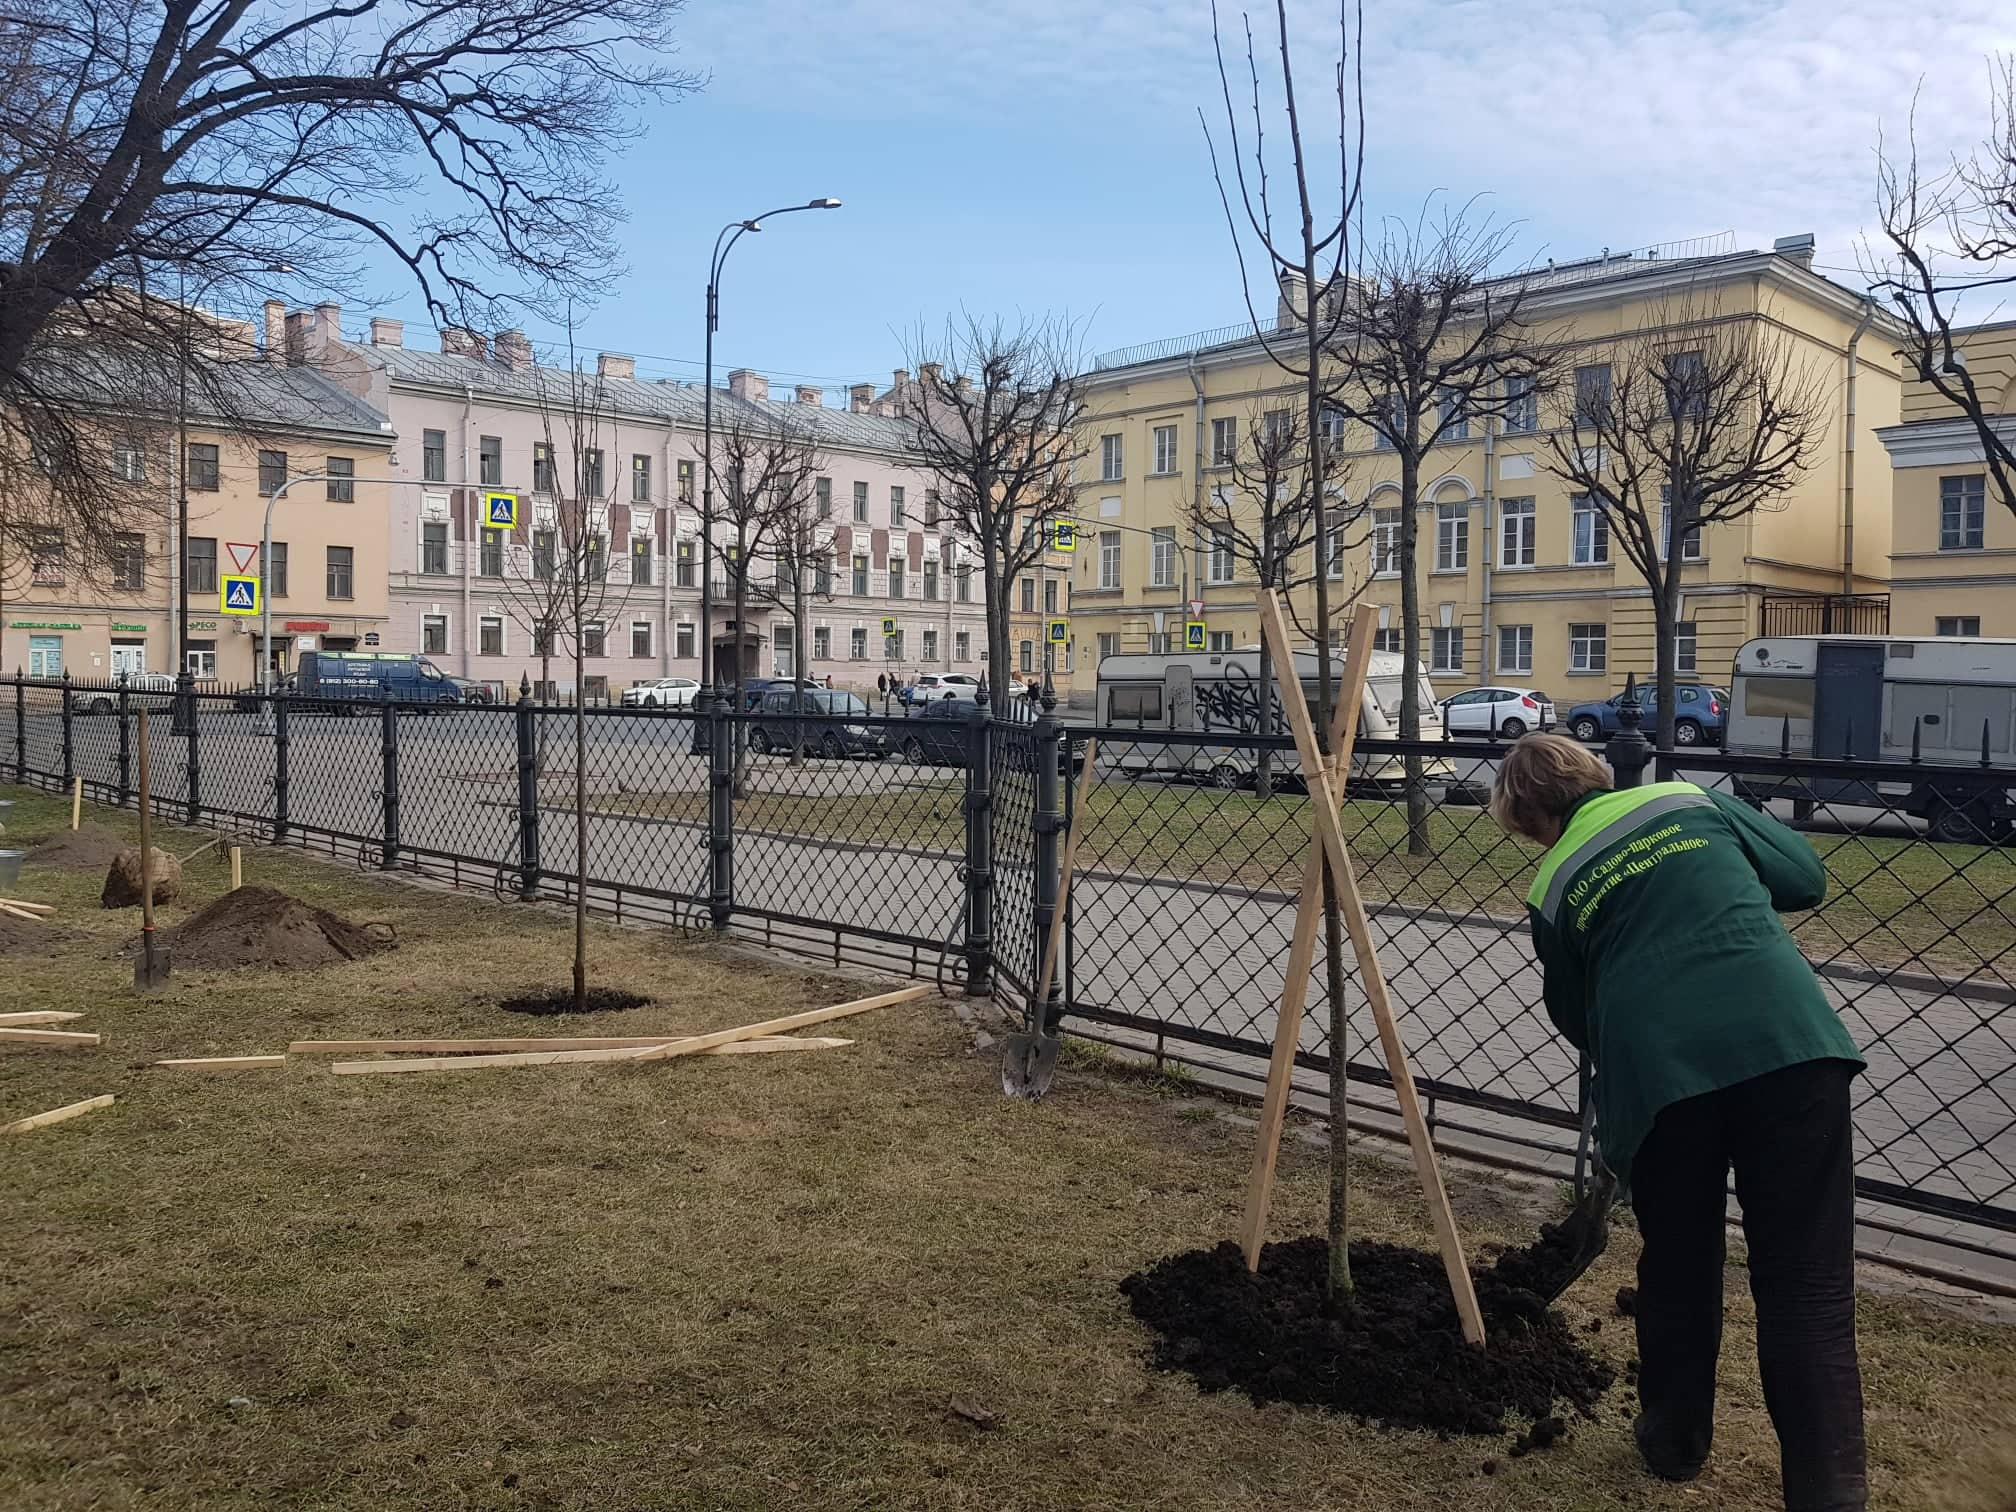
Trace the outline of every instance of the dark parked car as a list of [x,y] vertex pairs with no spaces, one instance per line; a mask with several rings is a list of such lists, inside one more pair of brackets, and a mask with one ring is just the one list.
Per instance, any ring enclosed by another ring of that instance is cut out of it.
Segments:
[[[772,689],[787,689],[792,686],[790,679],[762,677],[758,678],[744,678],[741,708],[744,712],[752,712],[757,709],[765,694]],[[703,755],[707,754],[708,725],[703,718],[694,720],[690,749],[693,754]],[[733,686],[729,683],[722,683],[716,691],[733,705]],[[704,715],[710,708],[704,701],[696,697],[690,706],[696,712]]]
[[[1726,689],[1690,682],[1675,685],[1675,745],[1720,744],[1724,736],[1729,699]],[[1618,694],[1604,701],[1578,704],[1568,710],[1564,722],[1566,729],[1578,740],[1591,743],[1615,734],[1622,728],[1616,710],[1624,695]],[[1649,737],[1656,732],[1658,718],[1656,687],[1643,687],[1639,694],[1643,712],[1641,727]]]
[[954,697],[919,703],[911,711],[900,730],[892,735],[891,744],[911,764],[916,766],[937,765],[962,767],[966,764],[969,738],[969,723],[977,709],[976,701]]
[[800,739],[806,751],[825,757],[858,756],[880,758],[886,749],[881,729],[864,722],[871,717],[867,706],[852,692],[822,688],[795,688],[787,682],[771,686],[761,695],[748,736],[749,749],[759,755],[774,751],[788,753]]

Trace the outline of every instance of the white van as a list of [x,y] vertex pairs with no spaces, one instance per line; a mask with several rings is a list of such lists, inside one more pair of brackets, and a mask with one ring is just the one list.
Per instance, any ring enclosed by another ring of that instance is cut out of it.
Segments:
[[1928,821],[1936,838],[1958,841],[2004,838],[2016,813],[2010,789],[1940,780],[1940,769],[1980,769],[1984,756],[1993,767],[2008,768],[2016,754],[2016,639],[1828,635],[1760,637],[1746,643],[1735,658],[1725,742],[1728,753],[1915,763],[1918,769],[1876,782],[1743,777],[1747,797],[1791,797],[1802,816],[1815,801],[1860,802],[1901,809]]
[[[1257,735],[1263,731],[1258,648],[1224,652],[1192,652],[1164,655],[1113,655],[1102,658],[1097,667],[1095,722],[1116,729]],[[1143,742],[1101,753],[1101,765],[1138,774],[1153,772],[1231,787],[1248,785],[1256,768],[1255,751],[1248,745]],[[1358,722],[1358,738],[1398,739],[1404,660],[1399,653],[1372,653]],[[1404,778],[1404,763],[1397,757],[1356,755],[1350,780],[1397,786]],[[1442,713],[1427,677],[1416,667],[1422,741],[1443,740]],[[1295,652],[1296,672],[1313,715],[1317,705],[1318,660],[1315,651]],[[1299,755],[1292,749],[1278,752],[1274,772],[1300,777]],[[1425,770],[1439,782],[1454,772],[1447,758],[1430,758]],[[1274,691],[1275,733],[1286,733],[1285,715]],[[1344,663],[1333,656],[1333,677],[1341,682]]]

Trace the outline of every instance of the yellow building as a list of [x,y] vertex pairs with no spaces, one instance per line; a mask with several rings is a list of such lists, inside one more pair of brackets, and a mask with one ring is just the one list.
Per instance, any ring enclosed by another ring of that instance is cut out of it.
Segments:
[[[1903,389],[1902,422],[1879,432],[1893,469],[1894,539],[1890,555],[1893,632],[1902,635],[1977,635],[2016,638],[2016,514],[1996,495],[1977,428],[1926,381],[1916,378]],[[1979,392],[2001,417],[1999,433],[2016,442],[2016,320],[1975,327],[1961,340],[1963,358]]]
[[150,391],[146,406],[106,416],[111,460],[122,478],[151,492],[145,526],[114,541],[109,570],[82,569],[58,531],[49,531],[22,575],[9,574],[4,617],[0,615],[0,665],[40,676],[104,683],[123,674],[174,673],[183,665],[207,683],[246,684],[256,681],[262,619],[221,613],[220,581],[240,564],[256,575],[268,501],[282,479],[327,472],[330,481],[302,484],[280,498],[273,512],[273,564],[265,579],[279,671],[286,671],[300,649],[361,649],[378,645],[387,620],[387,487],[391,437],[380,414],[318,373],[246,357],[212,369],[206,381],[190,385],[192,409],[202,407],[204,394],[228,394],[232,421],[191,412],[187,432],[189,631],[186,647],[176,645],[180,581],[176,533],[178,478],[175,415]]
[[[1779,508],[1705,528],[1684,573],[1682,674],[1725,681],[1737,649],[1765,623],[1767,602],[1791,601],[1782,621],[1847,600],[1878,607],[1889,557],[1889,472],[1873,434],[1898,417],[1900,384],[1895,335],[1862,297],[1813,271],[1811,237],[1792,237],[1765,253],[1690,248],[1606,256],[1533,274],[1530,326],[1560,345],[1564,368],[1605,362],[1605,344],[1640,337],[1674,315],[1764,322],[1824,393],[1826,427],[1815,466]],[[1538,403],[1527,424],[1480,418],[1425,457],[1419,498],[1418,555],[1424,659],[1440,694],[1495,681],[1542,686],[1564,706],[1621,688],[1628,671],[1648,679],[1656,663],[1650,591],[1630,561],[1573,509],[1570,486],[1547,472],[1549,431],[1566,424],[1571,392]],[[1081,444],[1086,460],[1078,507],[1082,542],[1071,601],[1081,674],[1105,654],[1178,649],[1192,603],[1201,603],[1209,650],[1257,644],[1251,568],[1191,537],[1189,502],[1232,476],[1227,457],[1265,410],[1300,405],[1300,387],[1272,364],[1246,326],[1114,353],[1096,361]],[[1333,577],[1333,602],[1356,595],[1379,607],[1382,648],[1400,649],[1400,583],[1384,559],[1399,522],[1398,458],[1353,421],[1341,430],[1344,495],[1363,512]],[[1305,558],[1298,598],[1311,596]]]

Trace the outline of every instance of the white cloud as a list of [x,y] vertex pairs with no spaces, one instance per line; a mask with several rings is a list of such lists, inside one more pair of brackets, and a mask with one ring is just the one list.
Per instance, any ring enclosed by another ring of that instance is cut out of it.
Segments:
[[[1901,134],[1921,79],[1918,137],[1932,155],[1969,147],[1987,127],[1987,54],[2016,47],[2016,10],[2004,0],[1951,0],[1914,10],[1889,0],[1696,0],[1653,7],[1631,0],[1417,0],[1404,4],[1367,4],[1367,89],[1375,178],[1392,208],[1406,208],[1428,188],[1491,193],[1497,213],[1555,229],[1559,256],[1729,227],[1744,246],[1807,229],[1820,235],[1823,262],[1853,263],[1853,235],[1869,218],[1878,130]],[[1208,5],[1187,0],[862,0],[695,0],[685,27],[687,59],[715,71],[711,97],[724,103],[785,104],[837,120],[953,122],[1010,132],[1034,128],[1171,146],[1187,166],[1197,152],[1196,106],[1217,113]],[[1335,12],[1314,0],[1293,0],[1301,88],[1320,97],[1335,44]],[[1271,26],[1271,6],[1256,8],[1255,28]],[[1200,214],[1211,212],[1208,184],[1199,183]]]

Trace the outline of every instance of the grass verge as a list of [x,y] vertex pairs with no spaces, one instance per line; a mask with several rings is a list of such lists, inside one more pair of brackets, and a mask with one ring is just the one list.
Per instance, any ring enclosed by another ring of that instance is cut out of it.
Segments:
[[[1564,1448],[1510,1462],[1501,1442],[1382,1432],[1318,1413],[1252,1405],[1142,1370],[1145,1342],[1114,1286],[1143,1262],[1234,1233],[1251,1134],[1160,1085],[1111,1078],[1079,1055],[1043,1104],[1004,1101],[993,1060],[937,1005],[890,1008],[845,1023],[848,1050],[628,1066],[337,1079],[318,1062],[218,1077],[151,1069],[156,1057],[274,1052],[293,1038],[648,1033],[708,1029],[857,995],[860,986],[649,933],[595,927],[596,978],[653,995],[651,1006],[587,1023],[530,1023],[495,1007],[500,996],[565,975],[565,923],[547,914],[415,888],[265,850],[250,852],[246,875],[357,919],[391,920],[404,943],[388,956],[293,976],[178,972],[168,993],[140,999],[120,950],[138,918],[96,909],[97,876],[29,869],[16,893],[58,905],[59,940],[0,962],[0,1009],[77,1009],[108,1042],[95,1052],[0,1050],[0,1117],[113,1091],[115,1108],[10,1141],[2,1151],[0,1303],[0,1504],[14,1512],[152,1509],[816,1509],[1376,1508],[1388,1512],[1776,1507],[1775,1459],[1754,1372],[1748,1304],[1734,1269],[1716,1461],[1693,1490],[1655,1485],[1635,1467],[1623,1387]],[[1982,1436],[2016,1409],[2016,1333],[1868,1295],[1861,1314],[1879,1506],[1933,1508],[1989,1461]],[[1427,1245],[1426,1219],[1404,1167],[1366,1158],[1356,1166],[1355,1221],[1364,1235]],[[1472,1247],[1528,1238],[1535,1218],[1507,1187],[1457,1173],[1451,1183]],[[1621,1366],[1633,1344],[1606,1301],[1629,1276],[1628,1238],[1568,1302],[1595,1346]],[[1322,1221],[1323,1166],[1291,1141],[1273,1231],[1310,1232]],[[60,803],[21,793],[11,841],[54,831]],[[223,890],[224,866],[204,857],[169,924]]]

